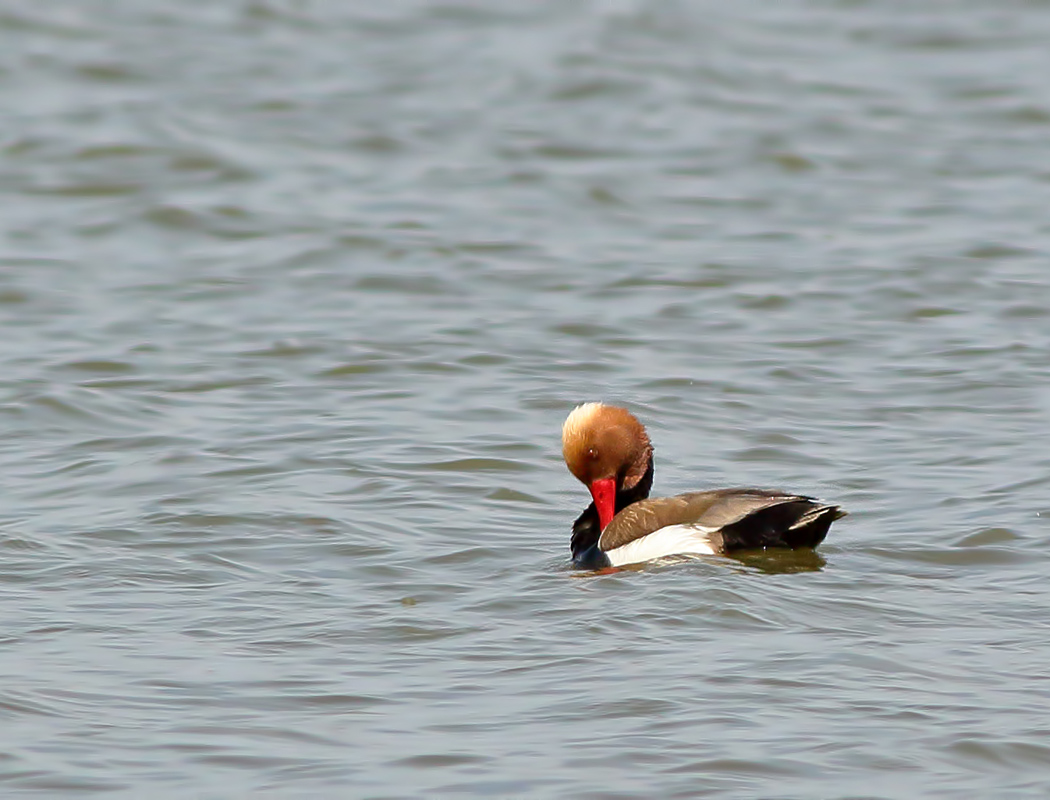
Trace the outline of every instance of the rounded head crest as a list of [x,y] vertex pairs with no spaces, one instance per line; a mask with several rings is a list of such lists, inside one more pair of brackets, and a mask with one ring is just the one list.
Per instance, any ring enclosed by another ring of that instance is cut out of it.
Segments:
[[571,412],[563,425],[562,436],[563,457],[568,468],[575,477],[589,487],[597,480],[615,479],[617,488],[633,488],[644,475],[651,459],[652,447],[644,427],[627,409],[593,402],[580,405]]

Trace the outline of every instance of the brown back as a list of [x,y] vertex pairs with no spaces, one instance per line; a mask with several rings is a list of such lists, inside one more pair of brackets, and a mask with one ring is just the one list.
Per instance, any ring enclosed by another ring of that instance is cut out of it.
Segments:
[[602,551],[609,551],[669,525],[692,524],[711,529],[718,529],[737,522],[757,512],[775,505],[810,499],[781,492],[755,489],[720,489],[638,501],[619,512],[601,534],[599,546]]

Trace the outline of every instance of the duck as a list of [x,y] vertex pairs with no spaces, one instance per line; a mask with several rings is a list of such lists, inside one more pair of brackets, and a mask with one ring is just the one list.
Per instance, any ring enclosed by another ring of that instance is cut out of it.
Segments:
[[671,556],[717,555],[735,551],[774,548],[814,548],[824,540],[832,523],[847,514],[840,506],[801,494],[758,488],[731,488],[692,492],[664,498],[649,498],[654,476],[653,447],[644,425],[627,409],[591,401],[573,408],[562,428],[562,455],[570,473],[587,487],[593,500],[574,522],[570,545],[573,562],[577,569],[598,570],[642,563]]

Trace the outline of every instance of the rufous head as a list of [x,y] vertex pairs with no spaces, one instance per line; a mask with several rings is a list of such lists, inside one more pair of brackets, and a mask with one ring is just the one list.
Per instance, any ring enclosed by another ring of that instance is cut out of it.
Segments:
[[634,488],[647,472],[652,455],[652,447],[644,426],[626,409],[593,402],[580,405],[571,412],[563,425],[562,438],[564,460],[570,472],[590,490],[599,514],[600,526],[603,530],[615,514],[615,497],[618,490]]

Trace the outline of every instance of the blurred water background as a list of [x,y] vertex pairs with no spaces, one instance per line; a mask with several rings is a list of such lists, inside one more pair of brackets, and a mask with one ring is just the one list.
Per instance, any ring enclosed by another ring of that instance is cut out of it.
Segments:
[[[381,4],[312,0],[62,0],[38,3],[0,2],[0,795],[60,797],[1042,798],[1050,795],[1050,444],[1050,83],[1050,3],[646,0],[392,0]],[[851,510],[818,553],[704,560],[595,577],[571,571],[568,528],[588,498],[560,462],[559,425],[578,401],[625,402],[648,424],[655,443],[658,494],[735,484],[783,487],[835,500]]]

